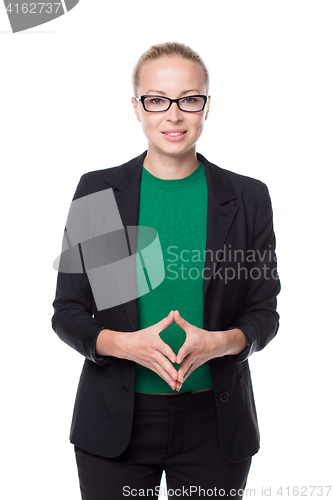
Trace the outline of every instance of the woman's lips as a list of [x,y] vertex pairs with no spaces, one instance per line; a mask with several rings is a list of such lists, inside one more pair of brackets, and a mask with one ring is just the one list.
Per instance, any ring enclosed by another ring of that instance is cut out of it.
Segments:
[[163,136],[168,140],[172,141],[173,142],[182,140],[186,135],[187,133],[187,131],[174,131],[170,132],[166,131],[161,133],[163,134]]

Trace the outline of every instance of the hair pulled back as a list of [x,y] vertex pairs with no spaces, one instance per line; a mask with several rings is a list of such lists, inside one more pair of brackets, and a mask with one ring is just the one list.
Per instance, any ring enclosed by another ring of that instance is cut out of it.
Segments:
[[209,84],[209,76],[208,71],[201,57],[192,49],[188,46],[184,44],[176,42],[166,42],[159,44],[153,45],[142,54],[135,65],[132,76],[132,83],[134,94],[138,98],[138,91],[140,71],[143,65],[147,62],[155,60],[166,56],[170,57],[174,55],[178,55],[188,60],[193,61],[200,65],[204,73],[205,84],[208,92]]

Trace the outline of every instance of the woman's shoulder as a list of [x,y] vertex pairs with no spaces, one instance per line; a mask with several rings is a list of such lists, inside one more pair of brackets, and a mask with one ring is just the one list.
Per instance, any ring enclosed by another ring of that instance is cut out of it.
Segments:
[[209,161],[202,155],[198,155],[198,157],[207,167],[213,179],[222,189],[226,186],[233,189],[237,195],[251,195],[256,194],[261,198],[262,192],[267,190],[266,184],[262,181],[256,178],[242,174],[229,170]]
[[94,193],[101,190],[109,188],[114,188],[123,189],[127,183],[130,183],[138,179],[140,174],[140,167],[142,164],[146,152],[122,164],[102,169],[94,170],[84,173],[81,177],[75,194],[75,198]]
[[140,159],[143,155],[143,154],[131,159],[124,163],[102,169],[95,170],[89,171],[83,174],[82,177],[89,180],[98,179],[109,179],[114,177],[118,175],[122,175],[126,174],[126,172],[130,173],[134,166],[135,166],[139,163]]
[[268,190],[267,186],[263,181],[256,178],[241,174],[225,169],[220,169],[223,170],[230,181],[232,185],[235,192],[243,198],[252,198],[250,199],[257,198],[259,202],[263,195],[268,195]]

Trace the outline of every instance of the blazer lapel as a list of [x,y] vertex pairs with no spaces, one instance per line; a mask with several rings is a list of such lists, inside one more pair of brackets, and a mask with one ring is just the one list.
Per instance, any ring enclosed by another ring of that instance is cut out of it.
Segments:
[[[100,189],[107,189],[112,187],[122,222],[126,230],[127,226],[137,226],[139,213],[140,187],[143,161],[148,151],[145,151],[144,153],[118,168],[111,169],[109,172],[109,177],[101,184]],[[132,300],[123,304],[133,331],[137,331],[139,327],[138,322],[137,300]]]
[[[224,170],[211,163],[202,155],[197,152],[197,158],[204,164],[205,168],[208,195],[207,220],[206,255],[213,255],[213,262],[205,260],[205,278],[203,282],[204,299],[212,278],[219,264],[216,258],[217,252],[223,248],[228,233],[239,208],[237,203],[230,204],[231,200],[236,200],[236,195],[230,182]],[[109,177],[100,185],[100,189],[106,189],[112,187],[124,227],[129,226],[138,226],[140,191],[140,186],[143,161],[147,153],[146,150],[143,154],[123,165],[121,169],[115,168],[109,170]],[[132,300],[123,304],[134,332],[138,329],[138,321],[137,300]]]
[[[208,287],[219,264],[218,257],[218,251],[223,249],[226,238],[232,224],[239,208],[236,201],[232,205],[230,202],[236,199],[236,195],[229,179],[224,170],[211,163],[202,155],[198,153],[197,158],[205,165],[206,178],[208,194],[207,217],[206,254],[210,259],[205,258],[205,278],[203,281],[203,287],[204,299],[206,295]],[[210,258],[212,254],[213,259]]]

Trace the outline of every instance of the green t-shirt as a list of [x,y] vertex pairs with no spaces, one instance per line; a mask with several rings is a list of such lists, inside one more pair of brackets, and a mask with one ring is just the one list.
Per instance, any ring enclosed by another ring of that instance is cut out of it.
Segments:
[[[138,311],[139,329],[147,328],[167,316],[171,310],[179,310],[180,314],[185,320],[199,328],[203,328],[203,283],[204,253],[206,246],[207,212],[207,188],[204,165],[200,162],[196,170],[186,178],[166,180],[154,176],[143,167],[141,181],[138,225],[152,227],[157,231],[162,249],[165,271],[165,277],[162,283],[148,293],[138,297]],[[151,393],[176,393],[157,373],[137,363],[135,363],[135,391]],[[183,384],[179,392],[198,390],[213,386],[208,363],[205,363],[192,372]],[[176,355],[187,337],[185,331],[174,322],[160,333],[160,338],[171,347]],[[180,364],[174,364],[175,368],[179,370]]]

